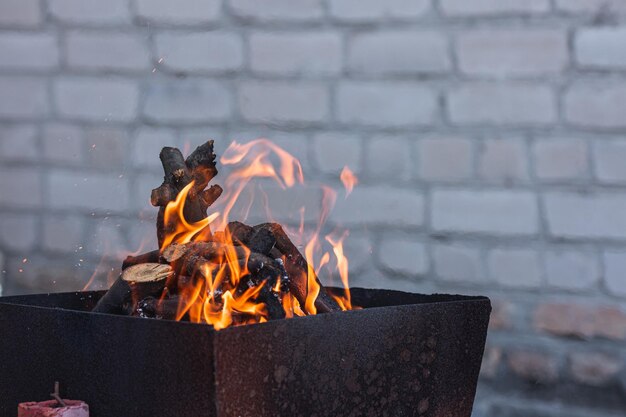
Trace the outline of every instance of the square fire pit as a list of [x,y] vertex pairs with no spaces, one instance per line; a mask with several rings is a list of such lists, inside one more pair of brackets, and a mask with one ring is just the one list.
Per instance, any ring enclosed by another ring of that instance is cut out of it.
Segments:
[[214,331],[209,325],[90,313],[103,292],[85,292],[6,297],[0,298],[0,416],[16,416],[18,402],[47,399],[54,381],[60,381],[64,397],[85,401],[89,404],[92,417],[189,417],[402,416],[469,417],[472,409],[491,307],[488,298],[452,295],[422,295],[393,291],[352,289],[354,303],[364,309],[275,321]]

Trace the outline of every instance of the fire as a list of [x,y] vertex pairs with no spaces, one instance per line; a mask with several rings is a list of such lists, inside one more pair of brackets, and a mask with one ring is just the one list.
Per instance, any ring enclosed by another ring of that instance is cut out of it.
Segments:
[[[258,139],[245,144],[233,142],[220,159],[221,164],[231,167],[231,171],[223,182],[224,190],[219,200],[212,206],[213,212],[205,219],[192,224],[186,221],[184,214],[185,204],[194,184],[188,184],[164,210],[164,224],[170,225],[161,248],[162,254],[170,245],[206,240],[210,235],[210,241],[225,248],[215,259],[201,261],[189,277],[184,277],[185,285],[178,286],[181,301],[177,313],[178,321],[186,317],[193,322],[210,324],[217,330],[236,325],[264,322],[268,320],[268,306],[260,300],[260,294],[268,292],[278,298],[287,318],[318,314],[316,303],[321,288],[317,280],[318,275],[329,271],[328,278],[333,274],[330,265],[335,266],[344,288],[344,296],[334,298],[343,311],[352,309],[348,279],[348,260],[344,254],[343,243],[349,233],[343,232],[340,236],[329,234],[320,239],[321,233],[336,200],[337,192],[329,187],[322,187],[323,195],[322,208],[317,224],[312,232],[306,231],[304,219],[305,207],[299,209],[301,221],[298,230],[286,230],[294,242],[300,242],[304,248],[304,256],[308,265],[306,280],[306,302],[302,307],[296,297],[285,288],[280,277],[273,284],[266,280],[259,282],[250,282],[252,273],[247,269],[253,253],[250,249],[235,241],[228,228],[231,212],[242,195],[250,197],[244,215],[249,211],[255,196],[253,180],[260,178],[272,179],[284,190],[304,185],[303,171],[299,160],[267,139]],[[340,178],[349,194],[358,181],[355,175],[345,166]],[[265,200],[266,215],[269,222],[274,219]],[[282,266],[285,259],[277,258]],[[260,198],[266,200],[267,196],[262,193]]]
[[341,171],[340,178],[346,190],[346,198],[352,192],[354,188],[358,183],[358,179],[356,175],[352,172],[348,166],[344,166],[343,170]]

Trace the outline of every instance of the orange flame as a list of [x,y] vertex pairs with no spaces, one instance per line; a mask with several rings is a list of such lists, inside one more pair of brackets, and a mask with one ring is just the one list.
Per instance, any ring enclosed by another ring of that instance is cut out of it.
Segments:
[[[258,139],[245,144],[232,143],[220,159],[221,164],[231,166],[232,170],[224,182],[224,192],[214,206],[216,210],[207,218],[195,223],[189,223],[184,216],[185,201],[194,183],[187,185],[165,209],[164,221],[168,228],[161,250],[175,243],[181,244],[204,238],[206,234],[201,232],[209,226],[221,231],[214,234],[212,239],[217,244],[223,244],[224,251],[219,253],[216,259],[197,263],[191,277],[184,277],[184,283],[178,289],[181,301],[177,314],[178,321],[187,316],[190,321],[210,324],[217,330],[236,325],[265,322],[268,318],[267,307],[258,297],[268,283],[264,281],[252,286],[249,282],[248,261],[251,253],[249,249],[234,241],[227,227],[231,211],[240,197],[244,195],[250,199],[244,206],[246,214],[252,206],[255,193],[249,190],[250,183],[256,178],[268,178],[274,180],[283,190],[304,184],[304,178],[300,162],[293,156],[267,139]],[[304,206],[299,209],[301,224],[295,232],[284,228],[294,241],[303,244],[305,258],[308,264],[306,275],[307,295],[303,306],[282,284],[280,276],[269,290],[278,297],[288,318],[316,314],[315,302],[321,290],[317,276],[330,267],[332,254],[335,258],[337,267],[345,292],[345,297],[335,297],[343,310],[352,309],[348,284],[348,262],[343,251],[343,242],[348,233],[337,239],[329,235],[320,241],[319,236],[336,201],[337,191],[323,185],[322,209],[314,232],[307,235],[305,228]],[[356,176],[346,167],[342,173],[342,180],[349,192],[357,182]],[[269,205],[264,200],[268,221],[273,221]]]
[[354,188],[358,183],[358,177],[352,172],[348,166],[344,166],[343,170],[341,171],[340,178],[346,190],[346,198],[352,192]]

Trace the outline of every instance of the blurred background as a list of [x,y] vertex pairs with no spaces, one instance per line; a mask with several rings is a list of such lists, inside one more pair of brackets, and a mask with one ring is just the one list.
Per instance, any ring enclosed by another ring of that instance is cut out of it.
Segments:
[[174,145],[186,150],[214,138],[219,155],[233,139],[243,142],[265,136],[299,157],[311,187],[289,200],[276,195],[277,219],[294,225],[292,202],[306,201],[313,219],[319,211],[321,182],[340,190],[339,172],[347,164],[361,181],[347,201],[340,192],[330,223],[350,228],[347,241],[352,285],[415,291],[490,295],[494,308],[475,412],[478,417],[557,417],[622,416],[626,407],[626,29],[626,1],[613,0],[0,0],[0,293],[9,294],[83,289],[92,277],[90,288],[103,288],[127,253],[156,248],[154,222],[156,210],[149,205],[150,190],[160,185],[162,174],[158,157],[161,146]]

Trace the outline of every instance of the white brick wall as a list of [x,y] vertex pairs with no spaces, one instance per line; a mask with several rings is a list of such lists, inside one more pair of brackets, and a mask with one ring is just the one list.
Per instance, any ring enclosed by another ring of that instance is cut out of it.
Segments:
[[460,125],[475,125],[479,124],[490,125],[546,125],[556,122],[557,115],[555,95],[547,85],[511,83],[513,84],[491,83],[472,83],[460,87],[451,91],[447,97],[449,117],[452,123]]
[[67,65],[72,69],[98,71],[130,71],[146,73],[152,67],[149,52],[147,46],[147,37],[142,35],[123,33],[112,33],[101,31],[70,31],[65,38],[65,53]]
[[437,190],[433,192],[432,211],[432,223],[434,230],[445,232],[500,234],[517,234],[530,235],[538,232],[538,211],[535,197],[531,192],[517,191],[484,191],[454,190]]
[[432,124],[436,119],[438,111],[436,94],[433,90],[418,83],[400,82],[387,83],[375,82],[344,82],[338,88],[336,100],[337,106],[337,118],[341,123],[371,126],[387,126],[396,127]]
[[503,30],[482,29],[460,33],[457,40],[457,54],[461,71],[465,74],[499,77],[514,76],[525,76],[557,74],[567,66],[568,56],[566,33],[562,31],[547,29],[530,30],[526,29],[518,30]]
[[156,48],[158,59],[162,60],[163,67],[175,72],[226,72],[239,70],[243,63],[243,43],[241,38],[238,34],[223,32],[204,32],[188,33],[166,32],[156,35]]
[[267,32],[253,33],[250,37],[250,67],[252,71],[261,74],[288,76],[293,75],[313,76],[326,75],[336,75],[340,73],[343,67],[342,44],[342,36],[336,32],[329,32],[315,31],[313,32],[304,32],[295,34],[291,32]]
[[451,67],[451,59],[448,49],[448,41],[442,32],[428,31],[392,31],[390,32],[379,32],[356,35],[350,39],[347,58],[349,70],[355,73],[372,74],[404,74],[437,73],[447,72]]

